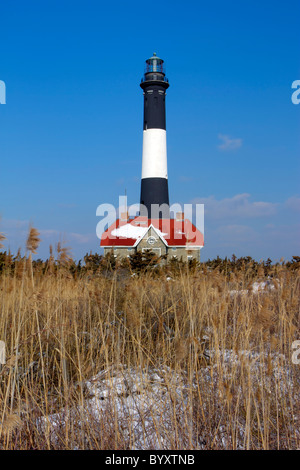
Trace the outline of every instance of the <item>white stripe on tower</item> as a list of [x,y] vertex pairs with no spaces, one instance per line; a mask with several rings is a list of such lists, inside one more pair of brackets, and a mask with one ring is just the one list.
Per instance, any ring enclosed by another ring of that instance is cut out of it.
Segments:
[[142,169],[142,179],[147,178],[168,178],[167,171],[167,155],[166,134],[166,130],[162,129],[148,129],[143,131],[143,146]]

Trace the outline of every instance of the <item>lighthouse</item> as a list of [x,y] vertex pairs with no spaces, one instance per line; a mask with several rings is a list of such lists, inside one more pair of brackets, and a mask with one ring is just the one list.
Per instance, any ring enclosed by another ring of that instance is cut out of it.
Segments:
[[144,101],[143,134],[142,169],[140,203],[140,215],[150,218],[169,218],[169,201],[167,159],[166,122],[166,91],[170,85],[165,74],[164,61],[153,52],[153,56],[146,60],[144,75],[139,86],[143,89]]
[[169,205],[168,175],[167,166],[166,111],[166,94],[169,84],[165,74],[164,61],[153,52],[153,56],[146,60],[144,75],[140,83],[144,97],[143,136],[140,208],[139,215],[130,216],[129,210],[120,213],[118,218],[102,233],[100,246],[104,248],[104,255],[112,254],[117,258],[128,258],[138,252],[142,253],[151,250],[157,257],[169,260],[174,259],[189,261],[193,259],[200,261],[200,251],[204,244],[203,234],[185,217],[183,212],[177,213],[174,219],[170,217],[170,213],[174,212],[174,207]]

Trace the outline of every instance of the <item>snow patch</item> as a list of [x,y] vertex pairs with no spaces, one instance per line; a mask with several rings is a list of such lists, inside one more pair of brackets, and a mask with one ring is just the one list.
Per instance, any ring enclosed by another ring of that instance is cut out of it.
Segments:
[[232,295],[246,295],[250,292],[255,293],[253,294],[263,293],[268,291],[273,290],[276,288],[276,284],[269,279],[265,281],[258,281],[254,282],[249,290],[248,289],[234,290],[230,290],[229,294]]
[[[116,229],[112,230],[111,235],[113,236],[126,238],[135,239],[135,240],[141,238],[146,234],[149,229],[149,226],[145,227],[135,226],[130,223],[129,224],[123,225],[121,226]],[[168,235],[167,233],[164,233],[159,230],[160,229],[154,228],[158,235],[162,237]]]
[[119,228],[112,230],[111,235],[113,236],[127,238],[136,239],[140,238],[144,236],[148,229],[148,227],[144,227],[134,226],[131,224],[127,224],[125,225],[119,227]]
[[131,450],[160,449],[168,449],[171,444],[169,436],[173,436],[175,423],[181,422],[183,428],[189,427],[187,417],[187,412],[188,390],[184,374],[177,374],[167,368],[159,370],[154,369],[130,368],[120,365],[100,372],[82,385],[84,390],[85,401],[83,406],[71,409],[64,409],[59,412],[40,419],[38,426],[41,430],[50,429],[51,441],[55,442],[59,440],[58,432],[71,423],[75,423],[76,427],[81,428],[84,422],[101,422],[103,415],[109,411],[112,422],[116,419],[121,428],[124,439],[131,442]]

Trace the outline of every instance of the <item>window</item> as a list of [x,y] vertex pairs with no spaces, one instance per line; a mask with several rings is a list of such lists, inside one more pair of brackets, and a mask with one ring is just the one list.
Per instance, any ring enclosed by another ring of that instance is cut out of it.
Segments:
[[147,240],[147,242],[150,246],[151,245],[155,244],[156,240],[156,238],[152,236],[149,236]]

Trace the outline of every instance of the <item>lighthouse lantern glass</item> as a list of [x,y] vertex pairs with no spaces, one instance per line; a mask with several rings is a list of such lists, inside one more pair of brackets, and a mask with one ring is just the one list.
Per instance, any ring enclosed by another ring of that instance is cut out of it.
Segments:
[[145,73],[149,73],[154,72],[162,73],[164,74],[165,72],[163,64],[163,60],[159,58],[154,56],[155,57],[152,57],[146,61]]

